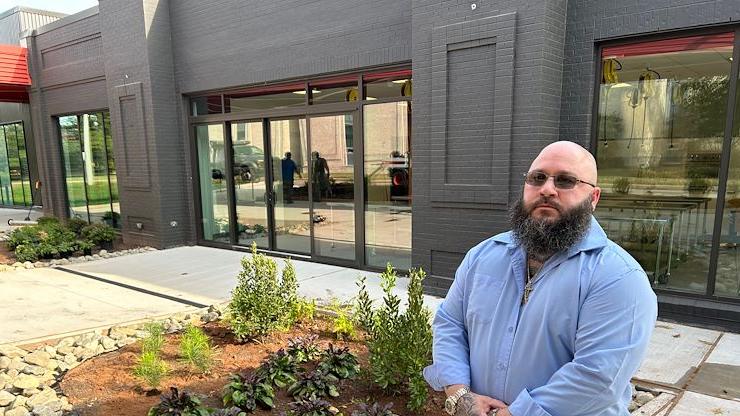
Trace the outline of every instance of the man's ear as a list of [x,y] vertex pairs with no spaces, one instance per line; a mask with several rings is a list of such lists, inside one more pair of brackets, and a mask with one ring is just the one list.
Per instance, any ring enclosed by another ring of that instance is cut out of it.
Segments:
[[601,192],[601,188],[599,187],[594,187],[594,190],[592,191],[591,198],[592,210],[595,211],[597,205],[600,199]]

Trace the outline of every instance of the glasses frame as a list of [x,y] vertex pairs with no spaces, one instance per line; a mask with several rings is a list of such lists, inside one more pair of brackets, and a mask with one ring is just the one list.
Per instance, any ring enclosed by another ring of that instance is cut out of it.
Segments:
[[[544,186],[550,178],[553,178],[553,183],[556,188],[564,190],[570,190],[575,188],[578,183],[583,183],[591,186],[596,188],[596,185],[586,181],[580,179],[572,175],[567,174],[563,174],[549,175],[544,172],[535,170],[536,171],[525,172],[523,175],[525,183],[531,186],[538,187]],[[527,179],[530,173],[541,173],[547,177],[543,183],[541,184],[530,183]],[[559,186],[558,185],[557,177],[566,177],[570,178],[575,181],[576,184],[571,188]]]

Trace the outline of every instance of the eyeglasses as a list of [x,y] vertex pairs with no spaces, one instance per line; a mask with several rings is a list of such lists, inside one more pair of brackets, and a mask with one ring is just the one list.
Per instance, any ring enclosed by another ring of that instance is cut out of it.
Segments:
[[572,189],[579,183],[583,183],[596,188],[596,185],[579,179],[571,175],[565,174],[549,175],[541,171],[532,171],[524,174],[525,182],[532,186],[539,187],[544,185],[550,177],[554,178],[554,184],[556,188],[563,189]]

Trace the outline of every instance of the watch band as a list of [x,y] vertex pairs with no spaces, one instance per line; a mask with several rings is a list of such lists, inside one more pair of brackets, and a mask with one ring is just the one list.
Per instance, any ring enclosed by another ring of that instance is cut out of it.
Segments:
[[456,408],[457,404],[457,403],[461,397],[470,392],[470,391],[469,387],[465,386],[456,391],[453,395],[452,395],[447,399],[451,399],[453,407]]

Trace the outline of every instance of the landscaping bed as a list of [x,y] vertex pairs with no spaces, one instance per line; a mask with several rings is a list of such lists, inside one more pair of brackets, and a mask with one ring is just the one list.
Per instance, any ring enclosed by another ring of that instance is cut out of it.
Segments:
[[[211,407],[223,407],[222,396],[224,386],[228,384],[230,374],[242,372],[252,373],[270,354],[285,347],[290,339],[314,334],[319,336],[317,343],[323,351],[331,342],[334,346],[349,347],[350,351],[358,356],[362,371],[356,378],[341,381],[338,385],[340,396],[327,400],[342,413],[348,415],[358,408],[360,402],[394,403],[392,410],[399,415],[417,414],[406,409],[406,396],[386,394],[373,384],[365,370],[368,364],[368,349],[362,341],[339,341],[332,332],[331,322],[319,318],[294,326],[290,331],[274,333],[257,342],[239,343],[228,328],[218,321],[205,325],[204,330],[217,348],[215,363],[209,374],[198,374],[177,360],[180,334],[168,335],[162,349],[162,357],[170,366],[171,372],[161,383],[160,389],[167,393],[170,386],[174,386],[202,397],[204,405]],[[161,401],[157,392],[151,390],[131,373],[141,352],[141,341],[121,349],[92,359],[69,371],[60,384],[60,388],[80,416],[102,416],[145,415],[149,409]],[[294,400],[284,389],[276,389],[275,409],[268,411],[257,409],[252,415],[280,415]],[[444,393],[430,391],[429,400],[419,414],[443,416]],[[303,366],[310,371],[316,365],[309,362]]]

